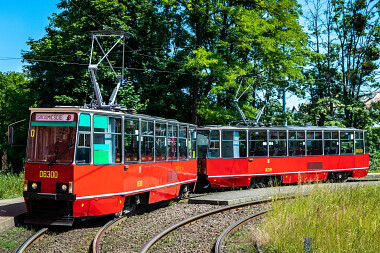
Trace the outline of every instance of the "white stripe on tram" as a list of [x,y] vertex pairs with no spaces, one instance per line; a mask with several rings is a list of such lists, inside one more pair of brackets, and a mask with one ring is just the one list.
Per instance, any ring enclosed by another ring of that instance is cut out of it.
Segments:
[[194,182],[197,180],[195,179],[191,179],[193,180],[188,180],[174,183],[163,185],[158,186],[154,187],[146,188],[138,190],[125,192],[116,193],[104,194],[98,195],[94,195],[78,197],[77,196],[76,200],[81,200],[95,198],[109,197],[114,196],[123,195],[127,195],[131,194],[138,193],[151,190],[173,186],[188,183]]
[[208,178],[217,178],[234,177],[238,177],[255,176],[259,176],[278,175],[297,174],[312,173],[331,172],[339,171],[343,171],[362,170],[369,169],[369,167],[364,167],[360,168],[355,168],[343,169],[325,170],[314,170],[306,171],[290,172],[272,173],[254,174],[247,174],[229,175],[212,176],[208,176]]

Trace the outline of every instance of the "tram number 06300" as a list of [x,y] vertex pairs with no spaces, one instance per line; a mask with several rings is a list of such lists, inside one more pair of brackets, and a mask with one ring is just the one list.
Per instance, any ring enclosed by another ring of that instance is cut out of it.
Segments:
[[40,171],[40,178],[58,178],[58,171]]

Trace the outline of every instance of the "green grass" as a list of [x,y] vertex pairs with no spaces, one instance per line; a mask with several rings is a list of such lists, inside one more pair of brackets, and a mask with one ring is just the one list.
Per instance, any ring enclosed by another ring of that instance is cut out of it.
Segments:
[[6,199],[10,198],[21,197],[23,192],[24,174],[22,173],[18,174],[4,173],[0,173],[0,199]]
[[312,252],[380,252],[380,185],[369,185],[367,186],[360,186],[350,189],[334,190],[320,189],[317,185],[314,192],[310,195],[306,197],[298,197],[292,200],[278,201],[273,201],[273,211],[269,213],[267,217],[261,225],[259,234],[253,235],[259,242],[262,246],[265,252],[305,252],[305,238],[311,238],[311,244]]
[[29,237],[36,231],[32,230],[29,230],[23,227],[17,227],[0,234],[0,252],[15,252],[16,249]]

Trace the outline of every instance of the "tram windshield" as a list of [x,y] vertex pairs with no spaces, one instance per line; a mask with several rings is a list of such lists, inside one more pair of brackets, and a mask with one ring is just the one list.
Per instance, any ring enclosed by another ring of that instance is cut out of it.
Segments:
[[77,115],[73,113],[69,114],[61,113],[33,113],[30,126],[28,145],[28,151],[27,162],[35,162],[48,163],[51,165],[57,163],[72,163],[74,151],[77,119]]

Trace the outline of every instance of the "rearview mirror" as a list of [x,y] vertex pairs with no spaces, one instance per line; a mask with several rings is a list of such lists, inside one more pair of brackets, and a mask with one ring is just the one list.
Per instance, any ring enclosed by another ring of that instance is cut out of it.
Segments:
[[8,127],[8,144],[11,145],[13,144],[13,127]]

